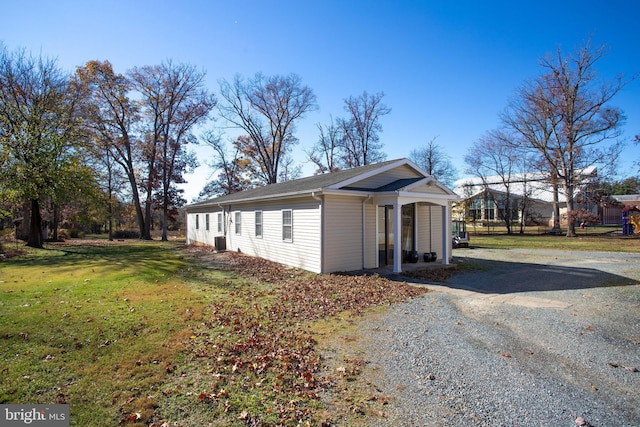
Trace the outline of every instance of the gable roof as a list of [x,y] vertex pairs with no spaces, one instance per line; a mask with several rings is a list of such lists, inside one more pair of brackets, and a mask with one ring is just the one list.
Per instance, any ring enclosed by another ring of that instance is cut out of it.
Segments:
[[[188,205],[187,209],[200,207],[211,206],[265,199],[278,198],[318,192],[329,189],[334,190],[338,189],[356,191],[376,192],[400,190],[414,183],[431,177],[408,159],[402,158],[319,175],[258,187]],[[349,185],[381,173],[404,165],[408,166],[415,171],[416,177],[399,179],[376,188],[366,188]],[[451,195],[456,195],[441,184],[439,185]]]
[[[554,194],[547,175],[539,172],[521,173],[511,175],[511,180],[509,183],[509,191],[511,195],[517,198],[522,198],[526,195],[528,199],[549,203],[553,201]],[[506,188],[500,176],[487,176],[484,181],[480,177],[458,179],[454,184],[455,186],[454,191],[464,200],[474,198],[488,191],[497,194],[506,194]],[[589,182],[589,178],[597,174],[597,169],[593,165],[580,171],[581,175],[585,178],[585,182]],[[561,188],[558,194],[560,204],[565,202],[565,195]],[[576,190],[576,195],[582,189],[580,186]]]

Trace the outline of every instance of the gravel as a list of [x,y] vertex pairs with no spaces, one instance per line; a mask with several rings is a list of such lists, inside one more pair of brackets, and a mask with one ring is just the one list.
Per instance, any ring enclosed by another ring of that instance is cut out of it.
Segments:
[[365,349],[369,372],[379,390],[393,398],[385,409],[386,416],[371,421],[370,425],[385,426],[575,426],[579,416],[593,426],[640,426],[640,371],[640,341],[640,254],[591,253],[555,251],[461,249],[454,251],[455,262],[482,264],[484,268],[455,276],[445,285],[427,285],[435,291],[395,306],[387,314],[362,321],[361,330],[369,339]]

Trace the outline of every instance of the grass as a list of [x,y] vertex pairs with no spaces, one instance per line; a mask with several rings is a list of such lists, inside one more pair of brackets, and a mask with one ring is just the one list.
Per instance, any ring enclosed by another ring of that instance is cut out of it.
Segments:
[[[239,264],[234,267],[211,262],[211,251],[188,250],[176,243],[146,242],[111,242],[94,240],[90,243],[51,244],[41,251],[21,247],[22,255],[0,261],[0,351],[1,368],[0,403],[69,403],[72,426],[160,426],[169,421],[171,426],[332,425],[335,421],[361,417],[365,414],[349,412],[352,406],[332,408],[320,398],[323,391],[335,388],[345,374],[356,375],[358,361],[340,362],[349,369],[327,372],[315,338],[323,339],[321,324],[329,319],[336,324],[357,315],[368,307],[388,304],[425,292],[377,277],[316,275],[236,254],[228,255]],[[336,395],[347,393],[341,388]]]
[[[185,282],[181,273],[186,269],[185,261],[175,255],[175,245],[135,243],[126,245],[50,246],[44,250],[31,250],[28,255],[10,259],[0,264],[0,332],[3,381],[0,385],[0,403],[71,403],[71,417],[74,425],[113,425],[119,422],[123,403],[155,392],[165,379],[167,369],[179,355],[182,341],[195,326],[194,313],[201,313],[207,301],[206,295],[195,290]],[[148,411],[154,399],[148,398],[139,411]]]
[[569,238],[562,236],[531,234],[518,235],[470,233],[470,246],[496,249],[519,248],[553,249],[562,250],[621,252],[630,252],[635,253],[640,252],[640,236],[623,236],[618,233],[612,233],[605,229],[600,232],[593,229],[587,231],[583,230],[577,230],[578,236],[574,238]]
[[[390,397],[381,395],[372,383],[358,374],[366,369],[365,355],[359,353],[358,336],[354,321],[363,310],[383,310],[386,305],[425,292],[373,276],[317,275],[230,253],[235,265],[217,264],[208,250],[186,249],[175,242],[115,242],[96,241],[49,245],[41,251],[18,247],[20,255],[0,261],[0,403],[69,403],[71,411],[71,426],[160,426],[167,420],[172,426],[319,425],[366,425],[368,416],[379,417]],[[640,239],[592,233],[575,239],[550,236],[472,235],[471,245],[494,248],[523,247],[582,250],[639,251]]]

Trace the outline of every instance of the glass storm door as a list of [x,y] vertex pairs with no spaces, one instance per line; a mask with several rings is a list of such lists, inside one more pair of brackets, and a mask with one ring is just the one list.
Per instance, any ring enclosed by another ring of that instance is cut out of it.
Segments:
[[378,206],[378,242],[379,264],[380,266],[389,265],[393,265],[394,241],[394,223],[393,206],[390,205],[386,206]]

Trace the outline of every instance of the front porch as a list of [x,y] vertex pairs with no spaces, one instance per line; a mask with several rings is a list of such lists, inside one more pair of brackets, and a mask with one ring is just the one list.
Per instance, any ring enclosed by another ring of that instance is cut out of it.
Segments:
[[[381,198],[373,198],[376,209],[376,244],[377,260],[376,267],[380,269],[388,269],[395,273],[423,268],[432,268],[436,265],[448,265],[451,256],[450,205],[447,201],[429,199],[419,194]],[[411,252],[417,253],[418,262],[409,262],[407,254]],[[424,260],[424,253],[432,253],[438,259]]]

